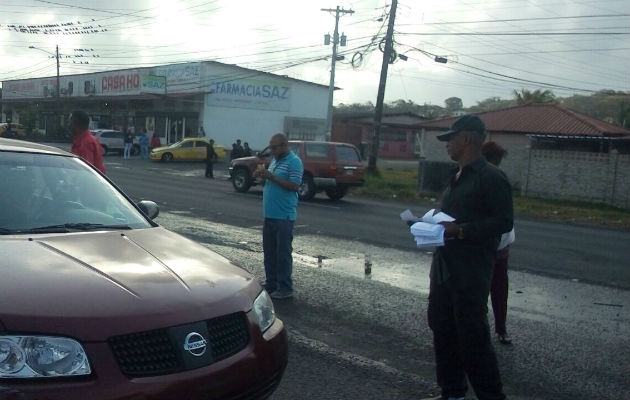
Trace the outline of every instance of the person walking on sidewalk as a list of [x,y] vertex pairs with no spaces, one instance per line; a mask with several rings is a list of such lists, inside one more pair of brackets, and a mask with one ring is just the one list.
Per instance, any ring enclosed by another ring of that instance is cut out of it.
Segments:
[[124,149],[123,158],[126,159],[130,159],[131,152],[133,144],[133,135],[130,129],[128,129],[124,137]]
[[299,187],[302,181],[303,171],[303,164],[299,157],[290,151],[287,138],[284,134],[278,133],[271,137],[269,148],[273,158],[267,170],[262,163],[254,172],[254,176],[263,180],[263,212],[264,216],[263,239],[264,264],[266,279],[265,288],[273,299],[285,299],[293,296],[292,266],[292,251],[293,227],[297,216],[298,194]]
[[428,312],[428,323],[433,332],[437,382],[441,389],[441,400],[464,400],[467,390],[467,377],[479,400],[505,400],[496,356],[491,341],[487,315],[487,304],[495,255],[501,235],[513,228],[513,211],[511,187],[504,173],[483,159],[481,151],[485,136],[485,125],[479,117],[467,114],[457,119],[446,133],[438,136],[438,140],[447,142],[446,148],[450,158],[458,163],[459,169],[451,178],[443,195],[441,206],[442,211],[456,219],[452,222],[441,222],[444,227],[444,246],[436,247],[431,267]]
[[143,128],[143,132],[139,138],[139,143],[141,151],[141,158],[144,159],[148,159],[149,157],[149,137],[147,136],[147,132],[146,128]]
[[[513,228],[511,231],[502,235],[495,258],[491,284],[490,294],[495,323],[495,332],[499,341],[502,344],[509,345],[513,342],[507,332],[506,323],[509,284],[508,277],[508,263],[510,246],[515,240],[515,232]],[[507,150],[494,141],[487,141],[482,148],[482,153],[488,162],[498,167],[503,159],[507,154]]]
[[72,112],[69,119],[69,129],[73,136],[71,151],[72,153],[81,157],[99,170],[104,174],[106,173],[102,155],[103,150],[98,139],[90,132],[89,127],[90,118],[84,111],[78,110]]
[[211,139],[206,146],[206,162],[205,177],[207,178],[214,179],[213,172],[213,164],[216,160],[218,158],[213,146],[214,146],[214,141],[215,140]]

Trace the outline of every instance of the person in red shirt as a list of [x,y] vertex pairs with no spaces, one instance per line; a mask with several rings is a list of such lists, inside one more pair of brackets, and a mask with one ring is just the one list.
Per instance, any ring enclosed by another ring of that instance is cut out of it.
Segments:
[[74,154],[79,156],[91,164],[105,174],[106,170],[103,162],[102,149],[99,140],[89,131],[89,116],[83,111],[77,110],[79,111],[73,111],[70,117],[69,128],[73,136],[73,139],[71,151]]

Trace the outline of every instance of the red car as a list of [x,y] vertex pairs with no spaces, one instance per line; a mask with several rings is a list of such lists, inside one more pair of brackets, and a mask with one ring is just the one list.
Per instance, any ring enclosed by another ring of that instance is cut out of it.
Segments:
[[282,321],[276,318],[271,299],[252,276],[223,257],[194,242],[158,226],[153,220],[159,213],[156,203],[145,201],[135,204],[103,175],[75,156],[54,148],[7,139],[0,139],[0,285],[0,399],[70,400],[75,399],[264,399],[271,395],[279,383],[287,363],[287,337]]
[[[298,191],[299,199],[304,200],[310,200],[319,192],[324,191],[331,200],[339,200],[345,196],[349,188],[355,186],[360,186],[364,184],[364,170],[359,153],[355,146],[347,143],[312,141],[303,141],[293,140],[288,142],[290,149],[302,160],[304,168],[303,180]],[[234,189],[240,192],[247,192],[251,186],[259,184],[257,180],[253,178],[253,172],[259,164],[263,164],[267,168],[271,159],[271,154],[268,147],[255,156],[240,158],[232,160],[229,170]]]

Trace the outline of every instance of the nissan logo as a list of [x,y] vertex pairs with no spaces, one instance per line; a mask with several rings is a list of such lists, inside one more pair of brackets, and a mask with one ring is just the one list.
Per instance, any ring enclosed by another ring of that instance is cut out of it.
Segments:
[[186,337],[184,341],[184,349],[194,356],[198,357],[203,355],[206,351],[207,347],[207,342],[202,335],[196,332],[190,332]]

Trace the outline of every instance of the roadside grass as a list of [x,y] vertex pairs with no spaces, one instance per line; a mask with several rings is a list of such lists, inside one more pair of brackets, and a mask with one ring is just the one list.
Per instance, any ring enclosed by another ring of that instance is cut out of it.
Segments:
[[[607,205],[573,201],[553,200],[527,197],[523,197],[515,190],[513,198],[515,215],[529,217],[544,220],[598,226],[617,229],[630,230],[630,212]],[[417,170],[385,168],[380,168],[378,176],[366,175],[364,186],[352,189],[351,193],[362,196],[384,199],[407,201],[418,201],[430,206],[435,205],[435,199],[439,199],[440,195],[435,193],[420,193],[416,192],[417,184]]]

